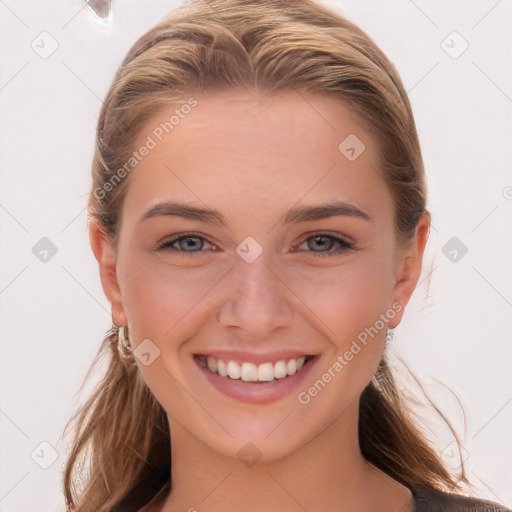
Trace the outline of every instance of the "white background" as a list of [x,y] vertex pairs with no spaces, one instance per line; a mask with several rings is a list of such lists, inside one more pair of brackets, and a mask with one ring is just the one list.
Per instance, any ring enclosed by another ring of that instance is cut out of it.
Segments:
[[[96,122],[102,100],[124,55],[137,38],[179,3],[167,0],[141,2],[114,0],[113,20],[107,26],[99,23],[83,2],[76,0],[30,1],[0,0],[2,59],[0,73],[2,187],[0,199],[1,251],[0,298],[1,302],[0,505],[1,512],[62,511],[61,473],[66,454],[61,433],[76,404],[77,391],[111,321],[109,302],[104,298],[86,230],[86,206]],[[430,191],[429,208],[433,215],[431,236],[427,248],[423,280],[417,289],[392,343],[439,407],[447,414],[464,441],[469,477],[480,496],[512,506],[512,320],[512,165],[512,0],[407,1],[329,1],[369,33],[398,68],[412,102],[423,151]],[[453,461],[450,436],[432,420],[433,412],[427,409],[423,426],[449,462]],[[30,47],[45,30],[59,44],[55,52],[45,60]],[[42,237],[50,238],[58,252],[44,264],[31,251]],[[453,263],[442,250],[454,236],[467,247],[468,252]],[[35,449],[43,463],[54,447],[59,458],[45,470],[30,457]],[[470,47],[457,58],[452,58],[464,48],[464,39]],[[461,405],[466,413],[465,431]]]

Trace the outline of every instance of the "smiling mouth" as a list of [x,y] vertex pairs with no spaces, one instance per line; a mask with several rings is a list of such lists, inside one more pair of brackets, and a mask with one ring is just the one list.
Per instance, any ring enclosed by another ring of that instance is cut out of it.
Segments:
[[239,363],[232,360],[227,361],[203,355],[195,355],[194,358],[205,368],[211,372],[225,378],[233,380],[240,380],[249,383],[271,383],[286,379],[300,372],[316,356],[310,355],[306,355],[301,357],[279,360],[274,363],[270,362],[266,362],[258,365],[250,362],[245,362]]

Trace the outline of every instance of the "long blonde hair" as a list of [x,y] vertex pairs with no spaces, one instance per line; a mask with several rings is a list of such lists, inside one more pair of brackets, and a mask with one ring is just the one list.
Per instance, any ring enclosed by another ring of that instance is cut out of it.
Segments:
[[[411,106],[396,69],[373,41],[359,28],[336,12],[312,0],[194,0],[175,10],[145,34],[132,46],[117,72],[99,115],[92,173],[93,183],[88,201],[89,215],[99,220],[105,237],[116,246],[119,214],[127,186],[126,165],[132,155],[134,142],[144,121],[171,102],[183,102],[197,92],[241,88],[270,92],[292,88],[299,94],[309,92],[326,93],[345,101],[376,139],[379,151],[379,169],[393,196],[397,239],[400,244],[410,241],[421,213],[426,210],[426,189],[423,163]],[[74,428],[74,436],[64,473],[63,486],[67,509],[74,512],[136,511],[165,497],[170,490],[171,455],[169,426],[165,412],[149,390],[135,365],[127,363],[118,350],[118,330],[113,326],[104,339],[84,383],[101,361],[107,368],[92,395],[75,413],[66,426]],[[385,352],[372,380],[360,397],[359,439],[362,455],[371,463],[407,487],[429,486],[443,490],[457,490],[462,482],[467,483],[462,462],[459,476],[452,474],[418,427],[411,409],[399,390]]]

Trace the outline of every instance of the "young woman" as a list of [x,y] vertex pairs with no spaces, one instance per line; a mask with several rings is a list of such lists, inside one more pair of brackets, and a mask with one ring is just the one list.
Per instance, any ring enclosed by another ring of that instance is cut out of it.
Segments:
[[458,495],[467,476],[452,474],[421,432],[395,384],[386,353],[387,333],[398,325],[419,278],[429,225],[423,164],[411,107],[396,69],[366,34],[335,12],[310,0],[207,0],[189,2],[137,40],[117,72],[99,117],[89,209],[91,246],[99,265],[102,287],[112,306],[113,324],[97,356],[108,366],[95,392],[74,416],[75,437],[63,480],[68,511],[310,511],[419,512],[429,510],[505,511],[499,504]]

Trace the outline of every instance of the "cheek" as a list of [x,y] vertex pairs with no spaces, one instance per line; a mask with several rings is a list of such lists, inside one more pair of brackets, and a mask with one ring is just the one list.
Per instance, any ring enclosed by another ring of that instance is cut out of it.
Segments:
[[[229,269],[227,265],[205,268],[180,268],[161,261],[146,262],[142,256],[139,260],[133,258],[120,277],[122,284],[123,303],[135,342],[147,338],[158,340],[164,337],[168,339],[178,337],[183,341],[197,329],[198,315],[204,318],[206,312],[211,317],[222,305],[222,300],[229,300],[229,294],[225,294],[224,288],[230,285]],[[389,272],[381,252],[378,259],[371,255],[357,255],[352,262],[336,267],[281,267],[282,272],[280,277],[290,290],[282,289],[283,299],[295,303],[295,308],[303,310],[297,314],[309,318],[329,338],[335,340],[346,340],[358,334],[361,330],[374,324],[380,313],[384,312],[390,292]],[[285,297],[290,291],[295,298]],[[219,300],[219,293],[225,298]]]
[[[199,269],[179,269],[161,261],[149,263],[141,258],[125,269],[124,275],[120,279],[123,283],[123,303],[129,323],[130,340],[135,349],[144,339],[149,339],[160,349],[160,355],[148,366],[138,363],[139,369],[146,383],[165,410],[175,412],[186,411],[191,415],[190,404],[179,383],[185,382],[187,369],[183,365],[184,359],[180,357],[180,349],[187,346],[187,341],[198,333],[205,317],[211,318],[214,313],[211,304],[215,297],[216,283],[221,284],[223,277],[230,269],[218,268],[207,271]],[[198,422],[205,421],[200,416]]]
[[373,326],[381,313],[385,312],[391,292],[391,280],[382,263],[378,262],[373,262],[366,258],[361,258],[349,265],[343,265],[336,268],[312,271],[300,276],[289,274],[286,281],[289,286],[311,311],[309,317],[315,316],[325,328],[321,331],[341,349],[344,349],[347,344],[366,328]]
[[123,283],[123,303],[136,344],[138,339],[148,338],[158,340],[165,338],[174,337],[171,331],[182,332],[197,311],[204,310],[214,296],[216,284],[220,282],[225,274],[230,269],[211,269],[207,271],[199,269],[179,269],[160,261],[149,263],[134,263],[125,269],[125,274],[121,279]]
[[308,297],[307,304],[314,313],[329,330],[323,330],[331,343],[322,362],[305,383],[298,397],[299,403],[307,406],[310,413],[308,418],[320,417],[328,410],[331,419],[337,417],[351,402],[357,398],[370,381],[382,357],[386,340],[387,324],[382,318],[388,310],[391,285],[392,283],[381,262],[365,262],[361,259],[357,264],[347,266],[329,274],[300,280],[295,286],[301,290],[297,293],[302,297]]

